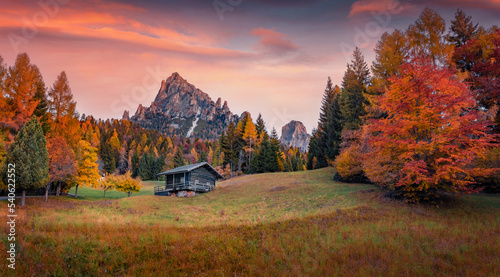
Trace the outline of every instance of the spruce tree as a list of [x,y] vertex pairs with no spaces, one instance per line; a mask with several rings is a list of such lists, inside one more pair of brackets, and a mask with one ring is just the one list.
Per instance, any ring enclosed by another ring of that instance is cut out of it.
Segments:
[[154,157],[150,154],[148,153],[144,153],[141,158],[139,164],[138,172],[138,176],[143,180],[154,180],[155,172],[155,161]]
[[350,64],[347,65],[347,69],[343,78],[342,85],[342,91],[340,97],[340,108],[342,116],[344,129],[349,130],[357,130],[362,125],[363,117],[366,114],[365,109],[367,102],[364,95],[366,92],[369,81],[369,72],[368,67],[360,50],[356,48],[353,53],[353,59]]
[[332,102],[334,94],[334,88],[330,77],[328,77],[327,84],[323,95],[322,104],[320,111],[320,114],[318,126],[318,130],[320,130],[320,132],[325,129],[327,119],[328,109],[329,104]]
[[45,85],[42,79],[39,79],[39,84],[37,84],[37,89],[35,93],[34,98],[38,101],[39,101],[37,106],[33,114],[34,115],[39,119],[41,125],[44,132],[44,134],[46,134],[51,131],[50,118],[47,95]]
[[22,190],[22,195],[21,206],[25,206],[25,195],[27,190],[35,190],[43,187],[49,181],[49,166],[48,161],[49,159],[46,140],[44,136],[42,128],[36,116],[33,116],[19,132],[16,136],[8,151],[5,162],[2,168],[2,176],[4,184],[9,184],[8,175],[11,171],[12,165],[15,165],[15,176],[16,188]]
[[174,155],[173,160],[174,166],[175,168],[186,165],[185,162],[182,147],[183,146],[179,145],[178,146]]
[[343,125],[342,124],[342,116],[340,108],[340,88],[336,85],[333,94],[333,99],[328,103],[327,116],[324,130],[322,135],[323,137],[325,148],[324,149],[324,157],[329,160],[333,161],[339,153],[340,149],[340,145],[342,141],[342,137],[341,137]]
[[457,9],[454,20],[452,20],[450,30],[450,34],[448,37],[448,41],[456,45],[456,47],[460,47],[468,41],[476,36],[478,31],[478,24],[474,24],[472,21],[471,16],[467,16],[461,9]]
[[138,169],[140,160],[137,151],[137,150],[135,150],[131,160],[132,178],[134,178],[138,176]]
[[259,114],[256,121],[256,130],[258,139],[261,139],[262,134],[265,132],[265,123],[260,113]]

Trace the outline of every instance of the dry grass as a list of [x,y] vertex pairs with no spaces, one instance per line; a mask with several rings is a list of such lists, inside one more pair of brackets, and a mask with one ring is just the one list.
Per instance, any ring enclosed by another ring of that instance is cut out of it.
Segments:
[[[315,171],[247,176],[223,182],[215,192],[191,198],[179,198],[143,196],[111,200],[84,201],[65,198],[51,199],[47,204],[40,199],[28,199],[28,208],[19,210],[18,225],[18,256],[16,276],[94,276],[101,275],[122,276],[195,275],[206,276],[243,275],[283,275],[344,276],[348,275],[403,276],[499,276],[500,252],[500,200],[498,196],[475,196],[463,197],[440,208],[425,206],[410,206],[383,198],[381,192],[368,186],[337,184],[332,181],[329,169]],[[0,216],[6,218],[6,201],[0,204]],[[6,239],[2,237],[1,252],[6,253]],[[8,273],[6,265],[0,269],[0,276]],[[6,224],[0,227],[6,232]]]

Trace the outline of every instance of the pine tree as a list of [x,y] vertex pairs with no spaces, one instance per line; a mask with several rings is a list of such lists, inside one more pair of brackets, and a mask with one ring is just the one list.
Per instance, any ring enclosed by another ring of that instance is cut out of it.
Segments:
[[48,161],[49,159],[46,140],[44,136],[42,128],[36,116],[33,116],[18,133],[8,151],[5,162],[2,169],[2,177],[5,184],[7,184],[7,174],[12,172],[9,170],[14,164],[15,172],[16,187],[22,190],[22,197],[21,206],[25,206],[25,198],[26,190],[33,190],[43,188],[49,180],[49,166]]
[[38,84],[37,85],[37,89],[35,93],[34,97],[38,102],[38,104],[33,114],[39,119],[39,120],[45,135],[51,131],[50,117],[49,108],[48,104],[49,105],[46,92],[45,83],[40,79]]
[[256,121],[256,130],[258,139],[261,139],[263,135],[266,130],[265,129],[265,123],[260,113],[259,114]]
[[159,156],[159,157],[155,159],[154,164],[154,168],[153,173],[151,177],[151,179],[156,179],[156,174],[161,173],[163,170],[164,165],[165,167],[165,157],[162,155]]
[[112,174],[116,169],[116,162],[112,149],[108,141],[102,141],[101,144],[101,148],[99,152],[101,158],[104,164],[104,165],[103,169],[105,173]]
[[325,128],[327,119],[328,109],[329,104],[332,102],[334,94],[334,88],[330,77],[328,77],[327,84],[324,92],[323,97],[321,104],[319,120],[318,127],[318,131],[319,129],[321,133]]
[[146,152],[142,155],[139,163],[138,174],[138,175],[143,181],[148,180],[154,180],[155,178],[155,174],[160,172],[155,172],[155,159],[151,154]]
[[173,159],[174,166],[175,168],[180,167],[186,165],[184,158],[182,147],[183,146],[179,145],[178,146],[176,149]]
[[137,151],[134,151],[134,153],[131,160],[132,172],[132,178],[136,178],[138,175],[138,169],[140,160]]
[[476,36],[478,31],[478,24],[474,25],[472,21],[472,17],[465,14],[461,9],[457,9],[454,20],[452,20],[450,28],[450,34],[448,37],[448,41],[456,45],[456,47],[460,47],[468,41]]
[[333,92],[333,99],[328,103],[327,110],[327,115],[325,125],[323,132],[322,137],[325,146],[324,151],[324,157],[328,160],[333,161],[339,153],[340,149],[340,145],[342,141],[342,137],[341,137],[343,125],[342,124],[342,116],[340,106],[340,88],[336,85]]
[[224,154],[224,165],[229,164],[231,169],[231,172],[235,170],[235,165],[237,165],[238,161],[239,148],[238,137],[236,127],[233,122],[230,122],[227,129],[226,134],[223,138],[224,139],[221,143],[221,149]]
[[366,113],[365,106],[367,102],[364,95],[365,95],[369,81],[369,72],[368,67],[360,50],[356,48],[353,54],[353,59],[350,64],[347,65],[347,69],[343,78],[342,85],[342,91],[340,97],[340,108],[343,120],[342,124],[345,130],[357,130],[362,125],[363,117]]

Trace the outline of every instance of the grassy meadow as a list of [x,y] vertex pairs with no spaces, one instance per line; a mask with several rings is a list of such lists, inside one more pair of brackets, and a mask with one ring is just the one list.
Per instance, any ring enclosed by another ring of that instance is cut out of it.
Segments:
[[[6,263],[0,270],[0,275],[35,276],[180,276],[188,275],[205,276],[247,275],[378,276],[500,276],[500,196],[475,195],[458,198],[439,207],[420,205],[408,205],[384,198],[381,190],[369,185],[336,183],[332,181],[333,172],[331,168],[312,171],[288,173],[273,173],[238,177],[218,183],[216,191],[191,198],[157,197],[152,195],[156,182],[145,182],[143,191],[128,198],[124,192],[106,192],[106,199],[102,199],[102,191],[79,187],[81,198],[51,197],[47,203],[40,198],[27,198],[27,207],[17,210],[17,258],[15,271],[7,268]],[[0,201],[0,216],[6,219],[7,201]],[[3,236],[0,251],[7,253],[7,239]],[[8,225],[2,224],[3,232],[8,234]]]

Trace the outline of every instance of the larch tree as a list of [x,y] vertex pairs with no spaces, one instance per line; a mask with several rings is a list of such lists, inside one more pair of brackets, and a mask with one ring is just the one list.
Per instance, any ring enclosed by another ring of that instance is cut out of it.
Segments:
[[246,143],[245,151],[248,153],[248,162],[249,160],[248,166],[249,171],[250,169],[250,165],[253,151],[254,151],[255,144],[257,140],[257,133],[255,125],[250,117],[246,123],[244,132],[243,137]]
[[91,187],[97,187],[98,181],[101,177],[99,173],[97,159],[98,161],[97,149],[88,142],[84,140],[80,140],[78,145],[76,157],[78,165],[77,166],[77,173],[74,179],[75,184],[76,182],[75,193],[75,197],[77,197],[78,188],[80,184],[81,185]]
[[400,66],[407,62],[409,57],[409,50],[408,39],[404,32],[396,30],[390,34],[386,32],[381,37],[374,50],[375,54],[375,60],[373,61],[371,69],[373,74],[372,83],[372,87],[369,94],[378,95],[382,94],[389,84],[389,78],[397,74],[398,74]]
[[[57,184],[56,196],[60,196],[61,186],[61,182],[69,182],[72,177],[77,173],[77,166],[75,156],[73,151],[67,143],[63,137],[57,136],[49,139],[48,138],[47,145],[49,156],[49,170],[50,182]],[[50,184],[47,184],[45,188],[45,201],[49,200],[48,199],[48,195]]]
[[0,126],[9,130],[9,135],[13,135],[23,126],[29,121],[40,101],[35,96],[39,90],[45,90],[43,79],[37,66],[30,63],[30,59],[26,53],[22,53],[17,56],[14,66],[9,67],[5,80],[0,111]]
[[418,56],[427,56],[437,65],[443,66],[448,64],[452,53],[453,47],[449,44],[447,42],[445,34],[446,26],[444,19],[436,12],[429,8],[425,8],[420,15],[416,22],[408,27],[407,34],[410,40],[410,47],[416,52]]
[[2,176],[4,183],[8,183],[6,178],[9,164],[15,165],[15,175],[16,187],[22,190],[21,208],[25,205],[25,196],[27,190],[34,190],[42,188],[46,185],[49,180],[49,169],[47,143],[41,126],[37,118],[34,115],[22,128],[17,134],[7,153],[5,162],[2,168]]
[[373,135],[369,139],[370,150],[363,159],[366,174],[372,182],[390,188],[400,195],[411,201],[427,200],[438,195],[441,191],[454,192],[472,192],[470,185],[474,183],[474,177],[487,172],[473,166],[473,162],[493,138],[486,131],[486,122],[482,122],[473,96],[464,83],[459,82],[449,69],[438,67],[429,59],[415,57],[411,64],[402,65],[400,76],[391,77],[391,86],[381,97],[380,102],[381,108],[389,113],[389,117],[373,120],[367,127],[367,132]]
[[66,138],[67,142],[75,149],[81,137],[80,130],[80,124],[77,117],[76,108],[76,103],[73,99],[73,96],[66,73],[63,70],[57,78],[53,85],[48,92],[48,103],[49,111],[51,115],[54,127],[54,132]]
[[74,116],[76,106],[76,102],[74,102],[72,93],[66,73],[63,71],[59,75],[51,88],[48,93],[49,101],[50,111],[56,124],[57,125],[63,117],[68,116]]

